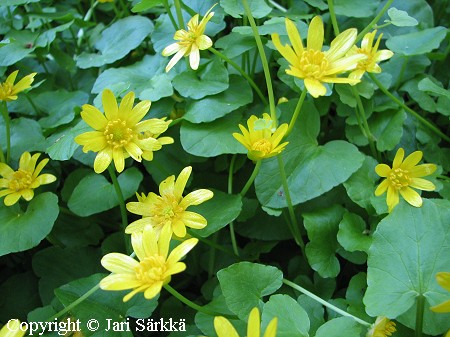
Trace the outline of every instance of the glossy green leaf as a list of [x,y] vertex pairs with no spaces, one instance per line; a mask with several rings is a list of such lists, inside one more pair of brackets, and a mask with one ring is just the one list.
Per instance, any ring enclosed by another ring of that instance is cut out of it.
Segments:
[[390,111],[374,114],[369,121],[370,130],[376,139],[376,146],[379,151],[385,151],[394,149],[399,143],[403,133],[403,124],[406,118],[406,114],[404,110],[399,110],[394,112]]
[[247,262],[239,262],[219,271],[217,275],[225,300],[229,309],[237,315],[241,319],[246,319],[252,308],[259,305],[262,297],[271,294],[281,287],[282,283],[282,272],[278,269],[274,267],[265,265]]
[[[83,178],[75,188],[68,202],[68,206],[71,211],[80,216],[90,216],[88,215],[99,213],[117,206],[119,203],[113,184],[108,181],[103,175],[92,173]],[[137,190],[139,185],[143,178],[142,174],[138,169],[133,167],[126,170],[118,176],[118,181],[125,199],[129,198],[134,195]]]
[[450,254],[450,233],[449,228],[450,204],[448,200],[425,199],[421,208],[416,208],[406,203],[401,203],[386,217],[379,224],[373,236],[373,242],[369,250],[368,265],[368,287],[364,300],[369,315],[373,316],[384,315],[390,317],[396,317],[399,322],[413,329],[415,325],[416,309],[416,301],[418,296],[425,296],[425,305],[423,332],[432,335],[440,334],[446,331],[450,318],[450,314],[434,314],[428,308],[448,300],[448,293],[436,283],[435,277],[437,272],[448,270],[448,258]]
[[434,94],[438,96],[443,96],[447,98],[448,99],[450,99],[450,90],[447,90],[443,88],[435,83],[428,77],[423,79],[418,83],[418,88],[419,90],[429,92]]
[[362,329],[362,326],[353,319],[349,317],[339,317],[328,321],[319,328],[316,333],[315,337],[342,337],[342,333],[345,332],[345,337],[360,337]]
[[355,2],[351,0],[334,0],[335,12],[338,15],[342,15],[347,17],[351,17],[362,18],[369,17],[375,14],[375,12],[380,1],[379,0],[371,1],[367,1],[359,2],[358,5],[355,5]]
[[277,317],[277,337],[309,337],[308,333],[310,325],[309,317],[306,311],[302,308],[298,302],[288,295],[276,294],[277,295],[272,295],[264,305],[262,316],[262,325],[266,327],[274,317]]
[[362,251],[367,252],[372,242],[372,238],[368,234],[366,224],[362,218],[356,214],[350,213],[345,213],[342,220],[339,224],[339,230],[337,234],[337,240],[347,251],[351,252],[358,251]]
[[80,134],[85,132],[92,131],[92,128],[87,125],[82,119],[78,123],[71,127],[66,128],[60,131],[53,133],[46,141],[47,148],[46,151],[51,159],[60,161],[69,160],[73,155],[75,151],[79,146],[74,140],[75,137]]
[[[186,113],[183,118],[192,123],[197,123],[212,122],[249,103],[253,101],[253,93],[247,81],[243,77],[232,75],[230,78],[230,83],[228,89],[217,95],[211,96],[198,101],[193,101],[186,106]],[[195,86],[195,82],[191,85]]]
[[161,6],[165,3],[164,2],[163,0],[141,0],[141,1],[134,5],[131,10],[133,11],[131,12],[138,13],[150,9],[157,6]]
[[386,41],[386,46],[393,52],[408,56],[413,55],[418,55],[427,53],[439,47],[442,41],[445,37],[447,33],[447,29],[444,27],[437,26],[439,27],[430,28],[417,32],[401,35],[393,36]]
[[340,270],[339,262],[336,257],[335,254],[339,246],[336,237],[338,230],[339,223],[345,211],[341,206],[335,205],[334,206],[314,212],[307,213],[303,213],[304,225],[310,241],[306,244],[306,255],[312,268],[318,272],[321,277],[336,277]]
[[[191,206],[188,210],[201,214],[207,219],[208,223],[205,228],[198,230],[193,230],[196,234],[202,237],[207,237],[224,227],[237,218],[241,211],[242,207],[242,201],[240,195],[227,194],[218,190],[213,190],[214,197],[208,201],[197,206]],[[219,209],[221,210],[220,212],[216,211]]]
[[58,198],[55,194],[49,192],[45,192],[34,197],[28,204],[25,212],[19,209],[18,204],[9,207],[4,205],[2,198],[0,206],[0,236],[2,239],[2,243],[0,246],[0,256],[14,252],[24,251],[37,246],[50,232],[59,213]]
[[100,67],[106,64],[112,63],[126,56],[131,51],[140,45],[143,41],[153,30],[153,24],[148,18],[140,16],[130,16],[117,21],[103,31],[100,38],[96,42],[94,46],[100,53],[88,53],[84,52],[77,57],[77,66],[83,69],[94,67]]
[[[235,18],[239,18],[245,13],[244,8],[241,1],[235,0],[220,0],[220,5],[225,11],[227,13]],[[272,10],[272,8],[266,4],[265,0],[248,0],[248,3],[253,16],[256,18],[261,18],[269,14]]]
[[407,11],[399,10],[395,7],[391,7],[388,11],[388,15],[390,18],[390,22],[394,25],[399,27],[403,27],[414,26],[418,25],[418,21],[414,18],[408,15]]

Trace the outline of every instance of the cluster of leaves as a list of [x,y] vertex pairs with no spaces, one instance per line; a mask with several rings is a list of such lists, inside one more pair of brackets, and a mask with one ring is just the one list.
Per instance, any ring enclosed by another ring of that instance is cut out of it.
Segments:
[[[176,142],[155,153],[153,161],[138,163],[128,160],[118,179],[125,199],[135,201],[135,192],[155,191],[160,182],[191,164],[194,173],[188,189],[202,187],[214,190],[214,199],[191,209],[208,219],[207,228],[190,232],[203,240],[186,258],[187,271],[172,278],[171,285],[187,297],[215,312],[238,316],[232,322],[242,336],[252,307],[262,308],[262,327],[278,316],[278,336],[336,336],[357,337],[366,333],[366,328],[349,317],[342,317],[282,283],[285,277],[353,315],[372,323],[377,315],[397,320],[397,336],[410,337],[416,327],[418,303],[423,306],[423,333],[434,337],[450,329],[450,314],[434,314],[428,308],[444,301],[450,296],[435,281],[436,273],[450,269],[450,180],[445,176],[450,169],[450,151],[442,139],[384,93],[367,76],[355,87],[362,101],[380,158],[373,157],[355,114],[357,102],[349,85],[336,85],[322,98],[307,97],[282,155],[290,194],[305,245],[304,256],[289,230],[288,204],[276,157],[264,160],[251,190],[243,197],[238,194],[253,171],[254,163],[246,158],[247,150],[231,136],[252,115],[260,116],[269,109],[243,76],[216,54],[204,50],[198,70],[189,69],[188,63],[180,62],[167,74],[164,69],[168,61],[160,52],[173,42],[177,13],[173,1],[153,0],[133,1],[117,0],[112,3],[40,0],[3,0],[0,7],[0,74],[38,72],[33,89],[7,105],[11,118],[11,157],[16,163],[24,151],[47,153],[51,160],[46,170],[58,177],[57,183],[42,187],[32,201],[7,207],[0,202],[0,322],[5,323],[11,318],[43,322],[82,296],[106,275],[99,259],[108,252],[126,252],[117,195],[107,175],[93,173],[94,153],[83,154],[73,138],[89,129],[80,116],[81,106],[89,102],[100,107],[101,92],[108,87],[118,98],[133,90],[139,99],[153,101],[147,118],[168,117],[175,121],[167,132]],[[438,127],[444,133],[449,130],[450,100],[448,69],[450,45],[448,37],[449,15],[446,1],[396,0],[378,22],[384,45],[395,53],[376,78],[399,100]],[[251,0],[250,6],[270,64],[276,97],[289,100],[277,106],[280,122],[289,122],[303,87],[303,82],[284,73],[287,65],[275,50],[269,34],[278,33],[287,42],[284,17],[294,20],[303,38],[307,36],[307,22],[318,13],[326,23],[325,39],[330,42],[333,36],[328,6],[323,0],[277,1]],[[98,291],[70,311],[71,316],[85,321],[93,317],[106,325],[106,319],[121,322],[128,318],[186,318],[187,332],[172,332],[169,336],[215,336],[213,317],[186,307],[163,290],[159,297],[148,302],[140,294],[123,304],[123,292]],[[378,179],[374,169],[379,162],[391,163],[398,146],[408,153],[422,149],[426,161],[438,164],[438,172],[431,179],[437,187],[435,192],[425,193],[423,206],[417,209],[402,201],[388,216],[385,198],[373,196]],[[220,0],[204,33],[214,41],[214,47],[245,70],[261,89],[266,87],[256,42],[240,1]],[[386,1],[335,0],[334,8],[340,27],[364,29],[382,8]],[[217,0],[182,0],[182,13],[185,23],[196,13],[205,14]],[[229,224],[234,223],[240,256],[233,253]],[[0,146],[6,151],[5,122],[0,118]],[[107,335],[101,330],[95,333],[83,329],[84,336]],[[120,332],[129,337],[133,332]]]

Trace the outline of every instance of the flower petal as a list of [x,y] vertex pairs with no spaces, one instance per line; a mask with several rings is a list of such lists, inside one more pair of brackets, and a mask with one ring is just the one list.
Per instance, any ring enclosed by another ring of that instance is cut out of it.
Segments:
[[34,191],[32,189],[28,188],[29,189],[24,189],[20,191],[21,196],[27,201],[30,201],[34,196]]
[[297,55],[301,55],[302,54],[304,50],[302,40],[299,32],[296,26],[292,21],[287,18],[286,17],[285,22],[286,28],[289,38],[290,41],[294,50]]
[[277,324],[278,320],[277,317],[274,317],[270,322],[267,327],[263,337],[276,337],[277,328]]
[[7,165],[3,163],[0,163],[0,175],[5,178],[6,178],[13,174],[14,172],[14,170],[10,167]]
[[239,336],[235,329],[229,321],[225,318],[221,316],[216,316],[214,319],[214,327],[218,337],[239,337]]
[[182,262],[178,262],[173,265],[168,267],[168,268],[165,273],[165,274],[169,275],[173,275],[184,271],[185,269],[186,271],[186,264]]
[[173,221],[172,226],[173,233],[178,237],[183,238],[186,236],[187,230],[186,232],[186,227],[183,221],[178,219],[178,220]]
[[391,212],[395,206],[399,203],[399,195],[398,190],[391,186],[388,186],[387,193],[387,199],[388,211]]
[[213,43],[211,39],[206,35],[200,35],[196,40],[196,45],[197,45],[199,50],[205,50],[211,47]]
[[415,207],[421,207],[423,202],[422,199],[418,193],[414,190],[409,187],[405,187],[401,189],[400,188],[400,193],[405,200],[410,204]]
[[167,265],[172,265],[181,260],[189,251],[193,249],[198,242],[198,239],[194,238],[192,238],[183,242],[172,250],[166,261]]
[[34,80],[34,76],[38,73],[32,73],[22,78],[13,88],[13,95],[14,95],[26,89],[30,88],[31,85]]
[[[431,307],[430,310],[434,311],[432,312],[442,313],[446,313],[450,312],[450,300],[448,300],[438,305]],[[446,336],[450,336],[448,332]]]
[[[158,250],[158,254],[166,259],[167,259],[168,254],[170,245],[170,243],[172,236],[172,229],[170,225],[165,225],[162,229],[159,235],[157,246]],[[154,233],[151,235],[155,235]]]
[[129,92],[123,97],[119,107],[118,110],[118,114],[119,118],[123,119],[127,119],[127,118],[132,110],[135,98],[135,96],[134,92]]
[[110,121],[112,120],[116,120],[118,117],[118,108],[116,99],[112,91],[108,89],[105,89],[102,94],[102,102],[105,113],[106,118]]
[[189,61],[190,65],[193,70],[197,70],[200,62],[200,53],[197,45],[195,44],[194,43],[191,47],[191,50],[189,56]]
[[140,122],[145,116],[149,110],[151,106],[151,101],[147,100],[144,100],[140,102],[131,110],[131,112],[127,118],[128,124],[132,126],[133,126]]
[[112,155],[114,162],[115,167],[117,172],[121,173],[124,169],[125,161],[123,150],[122,148],[116,148],[112,150]]
[[91,127],[96,130],[99,130],[104,129],[107,123],[107,119],[105,117],[97,108],[91,105],[87,104],[85,104],[82,108],[81,115],[82,119]]
[[391,169],[388,165],[384,164],[378,164],[375,168],[376,173],[381,177],[386,177],[390,174],[391,170]]
[[340,58],[353,46],[356,39],[357,34],[357,30],[354,28],[350,28],[341,33],[331,42],[329,50],[325,52],[328,60],[332,61],[336,60]]
[[311,21],[309,26],[307,38],[307,49],[310,50],[314,50],[321,51],[323,45],[324,33],[324,28],[322,20],[320,16],[315,16]]
[[436,188],[434,184],[431,182],[425,179],[419,178],[412,178],[410,183],[409,186],[422,190],[428,191],[432,191]]
[[207,224],[207,220],[201,215],[197,213],[188,211],[184,211],[182,214],[182,218],[181,219],[183,222],[185,226],[196,229],[200,229],[204,228]]
[[[42,174],[36,178],[30,187],[35,188],[42,185],[49,184],[57,180],[56,176],[55,176],[51,174]],[[37,185],[38,186],[34,187],[36,183]]]
[[320,96],[324,96],[326,93],[326,88],[321,82],[316,79],[310,78],[305,78],[304,81],[305,86],[310,94],[315,98],[319,97]]
[[13,205],[20,199],[21,195],[19,192],[15,192],[10,194],[9,194],[5,196],[4,200],[4,204],[7,206],[11,206]]
[[175,182],[173,193],[174,193],[175,197],[180,198],[182,198],[182,195],[186,186],[188,180],[190,176],[192,171],[192,168],[193,167],[189,166],[184,168],[178,176]]
[[178,52],[181,48],[180,44],[178,43],[173,43],[166,47],[165,47],[163,51],[162,52],[162,56],[170,56]]
[[421,177],[431,175],[437,168],[438,167],[434,164],[423,164],[414,167],[410,169],[410,175],[413,177]]
[[109,271],[114,273],[121,274],[129,273],[134,275],[135,273],[134,268],[140,264],[134,259],[126,255],[119,253],[109,253],[102,258],[101,261],[102,266]]
[[168,177],[160,183],[159,188],[159,192],[161,196],[167,195],[168,194],[172,194],[174,190],[175,180],[175,176],[173,175]]
[[112,160],[112,149],[108,147],[98,153],[95,159],[94,164],[94,171],[97,173],[101,173],[107,169],[107,168],[110,164]]
[[163,285],[163,281],[158,281],[154,283],[153,283],[150,287],[146,289],[144,293],[144,297],[149,300],[153,298],[158,295],[161,291]]
[[127,234],[131,234],[135,232],[142,232],[146,226],[151,226],[151,220],[149,217],[145,217],[145,218],[137,220],[133,222],[126,227],[125,232]]
[[399,148],[397,151],[393,161],[392,169],[394,169],[399,168],[402,163],[404,156],[404,152],[403,148]]
[[129,142],[129,143],[125,145],[125,149],[130,156],[135,160],[139,162],[141,162],[142,159],[141,156],[143,152],[140,147],[133,142]]
[[214,194],[213,193],[212,191],[205,189],[200,189],[195,191],[194,191],[185,196],[179,205],[179,206],[184,208],[185,209],[189,206],[194,205],[198,205],[212,198]]
[[389,181],[386,179],[384,179],[378,186],[375,191],[375,195],[378,196],[379,196],[384,193],[385,193],[389,185]]
[[289,63],[293,65],[297,63],[298,58],[293,49],[287,45],[282,45],[278,34],[275,33],[271,35],[273,44],[280,53]]
[[180,48],[180,49],[172,58],[167,65],[165,69],[166,72],[169,72],[174,65],[183,57],[186,51],[186,48],[184,47],[182,48]]
[[259,311],[257,307],[254,307],[251,311],[249,315],[248,321],[247,332],[247,337],[260,337],[260,315]]
[[422,151],[415,151],[406,157],[400,167],[405,170],[409,170],[418,164],[422,158],[423,154]]
[[136,274],[113,274],[107,276],[100,281],[100,288],[104,290],[114,290],[116,291],[121,290],[132,289],[141,286],[142,282],[136,279]]

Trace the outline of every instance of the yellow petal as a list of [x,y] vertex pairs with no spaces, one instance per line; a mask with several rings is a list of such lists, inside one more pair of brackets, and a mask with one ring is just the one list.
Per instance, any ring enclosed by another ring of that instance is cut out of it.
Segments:
[[381,50],[377,52],[374,57],[374,61],[377,62],[383,61],[388,59],[392,57],[394,54],[392,51],[388,50]]
[[188,180],[192,171],[192,166],[187,166],[189,167],[184,168],[176,179],[173,192],[176,198],[182,198],[182,195],[186,186]]
[[427,176],[433,173],[437,168],[438,167],[434,164],[423,164],[414,167],[410,169],[410,175],[413,177],[420,177]]
[[183,272],[185,269],[186,271],[186,264],[182,262],[178,262],[173,265],[168,267],[168,268],[165,273],[167,275],[172,275]]
[[331,61],[337,60],[347,53],[348,50],[353,46],[356,39],[357,34],[357,30],[354,28],[350,28],[341,33],[331,42],[329,50],[325,52],[327,58]]
[[415,207],[421,207],[422,205],[422,199],[418,193],[414,190],[408,187],[403,187],[405,188],[400,189],[400,193],[405,200],[410,204]]
[[293,47],[295,52],[298,56],[302,54],[304,50],[302,40],[299,32],[296,26],[292,21],[287,18],[285,20],[286,29],[289,37],[289,39]]
[[99,152],[96,157],[94,163],[94,171],[97,173],[101,173],[107,169],[107,168],[110,164],[112,160],[112,149],[108,147]]
[[34,191],[32,189],[28,188],[28,189],[21,190],[20,193],[23,198],[27,201],[30,201],[34,196]]
[[387,203],[389,212],[391,212],[395,206],[399,203],[399,195],[398,191],[394,188],[390,186],[388,186],[387,193]]
[[146,289],[144,293],[144,297],[149,300],[153,298],[158,295],[161,291],[163,284],[162,280],[157,282],[153,283],[150,287]]
[[20,199],[21,195],[19,192],[13,192],[15,193],[8,194],[4,199],[4,204],[7,206],[11,206],[15,204]]
[[5,82],[10,84],[13,85],[17,76],[19,71],[17,70],[16,70],[12,72],[7,78]]
[[438,283],[440,286],[448,291],[450,291],[450,272],[438,272],[436,275],[436,279]]
[[133,142],[129,142],[129,143],[125,145],[125,149],[130,156],[135,160],[139,162],[141,162],[141,156],[143,152],[140,147]]
[[180,44],[178,43],[174,43],[164,48],[163,52],[162,50],[162,55],[165,56],[170,56],[178,52],[181,48]]
[[186,51],[186,48],[184,47],[182,47],[172,58],[169,62],[165,69],[166,72],[170,71],[170,70],[184,55]]
[[116,148],[112,150],[112,155],[114,162],[115,167],[117,172],[121,173],[124,169],[125,161],[123,150],[122,148]]
[[205,189],[201,189],[194,191],[185,196],[179,205],[181,207],[185,209],[189,206],[194,205],[198,205],[212,198],[214,194],[213,193],[212,191]]
[[100,130],[105,128],[107,121],[104,115],[95,107],[91,105],[87,104],[85,104],[81,113],[81,116],[84,121],[91,127],[96,130]]
[[13,93],[14,95],[26,89],[30,88],[31,85],[34,80],[34,75],[35,77],[36,73],[31,73],[33,74],[30,74],[21,79],[13,88]]
[[116,99],[112,91],[108,89],[105,89],[102,94],[102,102],[105,113],[106,118],[110,121],[112,120],[116,120],[118,117],[118,108]]
[[174,235],[181,238],[185,237],[187,232],[186,231],[186,227],[183,221],[181,220],[174,220],[172,224],[172,228]]
[[404,156],[404,152],[403,148],[399,148],[396,153],[395,157],[394,158],[392,169],[394,169],[399,168],[403,160]]
[[36,178],[40,173],[45,166],[49,161],[49,159],[47,158],[45,158],[37,165],[32,174],[33,178]]
[[159,188],[159,193],[161,196],[169,194],[172,194],[174,190],[175,180],[175,176],[173,175],[168,177],[160,183]]
[[196,229],[200,229],[204,228],[207,224],[207,220],[201,215],[197,213],[188,211],[184,211],[182,214],[182,218],[181,219],[183,222],[185,226]]
[[225,318],[221,316],[216,316],[214,319],[214,327],[218,337],[239,337],[239,336],[235,329],[229,321]]
[[39,186],[42,185],[49,184],[57,180],[56,176],[55,176],[51,174],[43,174],[39,176],[35,179],[36,184],[37,182]]
[[14,170],[10,167],[7,165],[3,163],[0,163],[0,175],[5,178],[9,177],[10,175],[14,173]]
[[191,49],[189,56],[189,61],[190,65],[193,70],[197,70],[200,62],[200,53],[197,45],[196,44],[192,44]]
[[151,219],[147,217],[146,218],[140,219],[133,222],[126,227],[125,232],[127,234],[131,234],[135,232],[142,232],[146,226],[151,226]]
[[326,87],[319,81],[315,79],[311,78],[305,78],[304,81],[305,86],[310,94],[315,98],[319,97],[320,96],[324,96],[326,93]]
[[120,104],[118,111],[118,115],[122,120],[127,119],[127,118],[132,110],[135,98],[135,96],[134,92],[128,92],[123,98]]
[[378,196],[379,196],[384,193],[385,193],[389,185],[389,181],[386,179],[384,179],[378,186],[375,191],[375,195]]
[[391,169],[388,165],[384,164],[378,164],[375,168],[376,173],[381,177],[386,177],[390,174],[391,170]]
[[151,209],[147,203],[139,202],[130,202],[126,204],[126,207],[129,212],[147,217],[152,215]]
[[128,274],[112,274],[107,276],[100,281],[100,288],[104,290],[112,290],[116,291],[121,290],[132,289],[141,285],[142,285],[142,282],[136,279],[136,274],[132,274],[126,273]]
[[249,315],[248,321],[247,332],[247,337],[260,337],[260,316],[259,311],[257,307],[254,307],[251,311]]
[[445,313],[450,312],[450,300],[449,300],[437,305],[430,308],[430,309],[435,312],[440,313]]
[[341,58],[337,60],[330,64],[329,68],[325,73],[325,75],[328,75],[339,74],[345,71],[355,69],[359,62],[362,60],[366,59],[366,55],[360,54],[350,56]]
[[[172,229],[170,225],[165,225],[162,229],[159,235],[158,242],[157,246],[158,254],[166,259],[168,255],[170,243],[172,236]],[[153,236],[155,236],[155,233],[152,233]]]
[[129,125],[135,125],[141,121],[145,116],[149,110],[151,106],[151,102],[149,100],[145,100],[140,102],[131,110],[131,112],[127,118]]
[[419,178],[412,178],[410,183],[409,186],[422,190],[428,191],[432,191],[436,188],[434,184],[431,182],[425,179]]
[[110,253],[101,258],[101,263],[104,268],[111,272],[119,274],[124,274],[129,273],[134,275],[135,273],[134,268],[140,264],[136,260],[126,255],[119,253]]
[[151,226],[146,226],[142,232],[136,232],[132,233],[131,240],[133,249],[141,262],[146,258],[158,254],[158,237],[155,232],[154,228]]
[[211,47],[213,43],[211,39],[206,35],[202,35],[197,38],[195,43],[198,47],[199,50],[205,50]]
[[[35,171],[34,170],[34,166],[31,162],[31,154],[28,152],[24,152],[21,156],[19,160],[19,168],[26,171],[31,172]],[[36,159],[37,161],[37,158]]]
[[271,320],[266,329],[265,333],[263,337],[276,337],[277,327],[277,323],[278,319],[276,317]]
[[406,157],[400,167],[405,170],[409,170],[418,164],[422,158],[423,153],[421,152],[423,151],[415,151]]
[[297,63],[298,62],[298,58],[293,49],[287,45],[282,45],[280,41],[279,36],[279,35],[275,33],[271,35],[273,44],[280,53],[289,63],[293,65]]
[[146,291],[144,290],[148,288],[148,285],[147,284],[143,285],[142,285],[136,288],[132,291],[123,297],[123,302],[127,302],[128,301],[135,295],[140,292]]
[[320,16],[315,16],[311,21],[310,25],[309,26],[307,40],[307,49],[310,50],[316,50],[321,51],[323,45],[324,33],[324,28],[322,20]]
[[182,259],[189,251],[193,249],[198,242],[198,239],[194,238],[192,238],[183,242],[172,250],[166,261],[168,265],[170,265],[174,264]]

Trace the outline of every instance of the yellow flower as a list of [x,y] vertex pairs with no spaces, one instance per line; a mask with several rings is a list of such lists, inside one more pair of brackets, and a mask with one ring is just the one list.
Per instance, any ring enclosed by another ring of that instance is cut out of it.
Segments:
[[[439,283],[441,287],[450,292],[450,272],[440,272],[436,274],[436,279],[438,283]],[[432,311],[440,313],[450,312],[450,299],[438,305],[434,306],[430,308]]]
[[212,41],[204,32],[207,24],[214,14],[211,10],[215,5],[208,10],[208,11],[199,23],[199,14],[194,15],[189,21],[187,25],[188,31],[181,29],[177,31],[174,36],[174,39],[180,41],[167,46],[162,52],[162,56],[169,56],[175,54],[166,67],[164,71],[168,72],[183,56],[189,56],[190,67],[195,70],[198,69],[200,58],[200,50],[206,50],[212,46]]
[[0,331],[0,337],[22,337],[26,334],[26,329],[22,330],[20,321],[16,319],[11,319],[4,325]]
[[288,129],[288,124],[283,124],[275,129],[274,126],[274,122],[267,113],[264,113],[262,120],[253,115],[247,120],[248,131],[243,125],[239,125],[242,134],[237,133],[233,133],[233,137],[248,149],[248,156],[250,160],[257,161],[265,158],[269,158],[281,153],[284,149],[288,142],[280,144],[280,143]]
[[8,102],[17,99],[17,94],[22,91],[31,87],[32,82],[34,81],[34,77],[37,73],[32,73],[28,75],[21,79],[18,83],[14,85],[14,82],[18,74],[18,70],[16,70],[7,77],[6,81],[0,84],[0,101],[4,101]]
[[166,131],[170,122],[163,119],[148,119],[140,122],[148,112],[151,102],[147,100],[142,101],[133,107],[135,96],[134,92],[130,92],[122,99],[119,108],[114,94],[109,89],[105,89],[102,94],[102,103],[104,108],[105,114],[103,114],[94,106],[87,104],[83,105],[81,116],[86,123],[97,131],[92,131],[84,133],[75,137],[75,142],[83,146],[83,152],[93,151],[98,153],[94,162],[94,169],[96,173],[100,173],[107,169],[112,160],[118,173],[124,171],[124,160],[130,156],[135,160],[140,162],[142,158],[150,160],[153,158],[153,151],[161,149],[162,145],[174,142],[170,137],[164,137],[161,142],[155,138],[165,131]]
[[139,260],[137,261],[129,256],[119,253],[111,253],[104,256],[101,261],[102,266],[113,273],[101,280],[100,285],[101,289],[116,291],[134,289],[122,299],[126,302],[139,292],[144,292],[145,299],[152,299],[159,293],[164,285],[169,283],[172,275],[182,272],[186,269],[185,263],[179,261],[197,244],[198,239],[192,238],[183,242],[175,248],[169,253],[169,247],[171,239],[172,229],[168,226],[164,227],[158,238],[153,228],[150,225],[141,232],[132,234],[131,239],[132,246],[135,253]]
[[3,203],[7,206],[14,205],[22,196],[26,201],[30,201],[34,196],[34,189],[38,188],[41,185],[48,184],[56,181],[56,177],[51,174],[45,174],[39,175],[43,168],[48,163],[49,159],[43,159],[36,167],[37,161],[41,154],[37,153],[31,156],[29,152],[24,152],[21,156],[19,162],[19,168],[16,172],[10,167],[4,163],[0,163],[0,176],[4,178],[0,178],[0,197],[6,196]]
[[379,316],[369,330],[366,335],[366,337],[384,337],[391,336],[394,331],[395,333],[396,329],[396,327],[395,329],[396,324],[387,318],[383,316]]
[[418,207],[422,206],[422,200],[419,194],[410,187],[427,191],[431,191],[435,189],[435,185],[429,181],[419,177],[427,176],[433,173],[436,169],[436,165],[432,164],[424,164],[416,166],[422,158],[423,153],[420,151],[415,151],[403,160],[404,156],[404,152],[403,148],[399,148],[395,156],[393,163],[392,168],[385,164],[378,164],[375,169],[376,172],[379,176],[387,178],[374,190],[377,197],[387,191],[387,202],[389,213],[399,203],[399,192],[407,202],[413,206]]
[[148,225],[152,226],[157,234],[165,227],[169,227],[173,229],[173,233],[179,237],[186,237],[186,227],[201,229],[207,225],[207,220],[199,214],[185,210],[192,205],[198,205],[212,198],[213,192],[206,189],[202,189],[191,192],[184,197],[182,195],[192,170],[190,166],[183,169],[176,180],[174,174],[160,183],[159,188],[160,196],[151,191],[146,198],[145,195],[138,197],[139,202],[129,202],[126,206],[131,213],[142,215],[142,219],[135,221],[128,226],[125,231],[128,234],[141,231]]
[[393,52],[389,50],[378,50],[379,45],[383,34],[380,34],[374,46],[373,45],[377,31],[375,29],[374,31],[365,35],[361,43],[361,48],[354,46],[350,49],[347,55],[355,55],[359,54],[366,55],[367,59],[359,61],[357,66],[355,70],[350,73],[349,78],[357,79],[361,79],[361,78],[365,72],[374,73],[380,73],[381,69],[377,63],[378,62],[386,60],[393,56]]
[[[214,320],[214,326],[218,337],[239,337],[239,336],[235,329],[229,321],[225,318],[221,316],[216,316]],[[260,329],[261,331],[260,322],[260,315],[259,311],[257,307],[254,307],[250,313],[248,321],[247,333],[247,337],[260,337]],[[277,329],[277,319],[275,316],[270,322],[267,327],[263,337],[275,337]]]
[[350,56],[344,56],[347,52],[354,44],[357,34],[357,30],[353,28],[346,30],[337,36],[331,43],[330,48],[326,51],[322,51],[324,36],[324,30],[323,23],[320,17],[316,16],[312,20],[309,27],[307,39],[307,46],[304,48],[301,37],[294,23],[286,18],[286,28],[292,47],[281,44],[278,33],[272,34],[272,39],[276,48],[281,54],[290,64],[290,69],[286,69],[286,73],[304,80],[305,87],[312,96],[316,98],[326,94],[326,88],[322,82],[329,83],[346,83],[355,84],[360,81],[356,79],[337,77],[337,75],[355,68],[358,62],[367,57],[359,54]]

